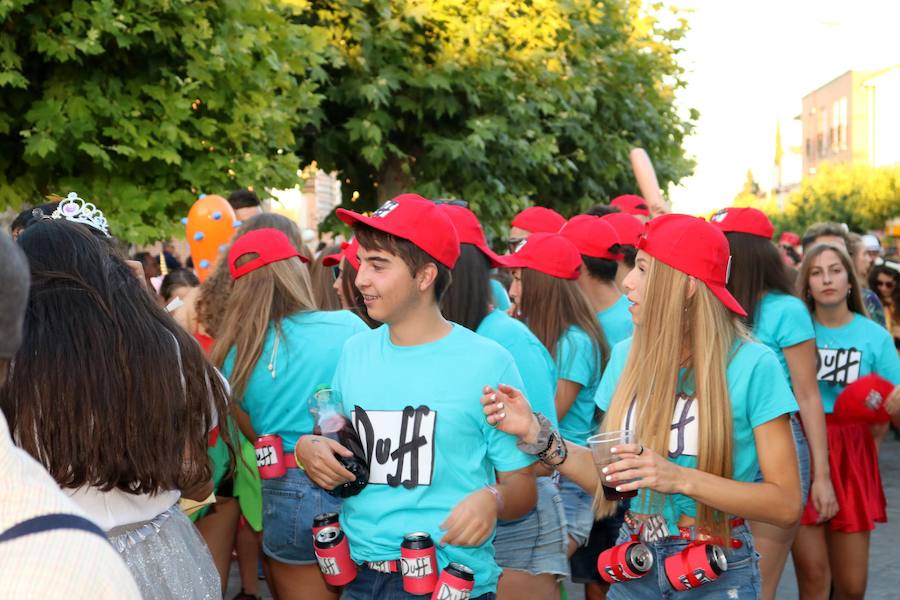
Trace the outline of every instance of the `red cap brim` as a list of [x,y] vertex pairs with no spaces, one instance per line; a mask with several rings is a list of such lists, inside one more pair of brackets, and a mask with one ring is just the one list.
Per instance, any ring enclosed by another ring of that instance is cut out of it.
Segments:
[[[747,315],[746,311],[727,289],[728,288],[706,284],[708,288],[729,310],[742,317],[746,317]],[[701,281],[698,278],[697,281]]]

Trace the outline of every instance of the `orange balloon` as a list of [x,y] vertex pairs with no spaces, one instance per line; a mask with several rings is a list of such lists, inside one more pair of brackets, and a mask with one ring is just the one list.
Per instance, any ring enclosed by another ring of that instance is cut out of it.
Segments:
[[217,195],[205,195],[196,201],[190,210],[186,222],[186,234],[190,247],[195,271],[201,282],[206,279],[226,250],[240,222],[236,218],[234,211],[226,199]]

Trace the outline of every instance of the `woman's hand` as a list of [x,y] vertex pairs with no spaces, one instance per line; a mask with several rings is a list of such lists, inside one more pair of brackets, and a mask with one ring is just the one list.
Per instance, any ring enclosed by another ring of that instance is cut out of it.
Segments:
[[520,391],[508,385],[500,384],[495,390],[489,386],[485,386],[481,400],[488,424],[504,432],[517,437],[528,443],[536,442],[539,429],[539,425],[533,414],[531,406],[528,401]]
[[886,400],[885,407],[886,410],[891,416],[900,414],[900,386],[896,386]]
[[831,519],[837,514],[839,507],[830,477],[821,477],[823,478],[813,479],[811,486],[810,493],[813,504],[818,514],[818,523],[822,523]]
[[682,467],[662,457],[653,451],[638,444],[622,444],[611,449],[611,453],[620,458],[602,469],[603,484],[614,488],[618,491],[625,492],[645,488],[666,494],[681,493],[682,475]]

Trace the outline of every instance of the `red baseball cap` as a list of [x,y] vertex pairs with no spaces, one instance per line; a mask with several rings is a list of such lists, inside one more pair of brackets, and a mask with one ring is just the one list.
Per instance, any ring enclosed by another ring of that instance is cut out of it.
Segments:
[[891,420],[885,406],[888,397],[894,389],[894,385],[876,374],[869,374],[846,386],[836,399],[834,409],[834,417],[855,421],[863,421],[869,423],[884,423]]
[[622,255],[617,252],[620,242],[618,234],[612,226],[599,217],[590,215],[577,215],[571,219],[560,229],[559,234],[573,243],[581,255],[597,258],[613,260],[622,260]]
[[515,253],[498,257],[499,264],[508,268],[529,268],[558,278],[571,280],[578,279],[582,263],[581,255],[573,243],[558,233],[538,233],[530,236],[519,244]]
[[779,243],[783,244],[787,244],[793,246],[797,246],[801,244],[801,239],[799,235],[793,232],[786,231],[781,234],[779,239]]
[[452,269],[460,254],[459,238],[448,216],[433,203],[416,194],[403,194],[386,202],[370,216],[365,216],[355,212],[340,208],[335,212],[341,220],[349,225],[360,223],[381,231],[409,241],[440,263]]
[[610,202],[610,206],[618,208],[623,212],[627,214],[641,216],[650,216],[650,212],[646,200],[639,196],[628,194],[618,196]]
[[[269,228],[265,228],[250,231],[235,240],[228,252],[228,262],[232,279],[235,280],[265,265],[297,256],[303,262],[308,262],[307,258],[301,255],[285,234],[277,229]],[[238,259],[248,254],[257,254],[257,257],[239,266],[235,265]]]
[[771,240],[774,228],[768,217],[760,210],[749,207],[743,208],[729,207],[719,211],[710,218],[711,222],[724,232],[736,232],[749,234]]
[[337,266],[340,262],[342,258],[345,258],[355,270],[359,271],[358,251],[359,245],[355,237],[349,242],[341,242],[341,252],[324,256],[322,260],[323,265],[329,267]]
[[551,209],[539,206],[534,206],[525,209],[517,214],[512,220],[511,225],[532,233],[556,233],[566,222],[565,218],[557,212]]
[[730,270],[731,259],[728,241],[720,230],[701,218],[680,214],[666,214],[657,217],[648,222],[646,231],[637,246],[658,260],[681,272],[703,281],[714,295],[731,311],[741,316],[746,316],[746,312],[726,288]]
[[467,208],[462,206],[449,204],[439,204],[438,208],[449,217],[458,235],[461,244],[470,244],[478,248],[489,260],[493,268],[501,266],[497,256],[487,245],[483,229],[475,214]]
[[633,246],[636,247],[645,230],[645,224],[632,215],[625,213],[612,213],[603,216],[601,219],[612,226],[616,231],[621,245]]

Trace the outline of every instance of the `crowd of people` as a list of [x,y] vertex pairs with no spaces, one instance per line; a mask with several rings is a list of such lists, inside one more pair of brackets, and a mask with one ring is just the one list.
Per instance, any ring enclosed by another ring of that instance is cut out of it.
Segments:
[[751,208],[724,208],[708,220],[668,212],[667,207],[628,194],[568,219],[548,208],[530,206],[511,221],[503,255],[492,250],[477,217],[463,201],[431,201],[411,193],[394,198],[370,214],[336,210],[353,234],[347,242],[310,251],[294,221],[263,211],[254,193],[241,189],[229,198],[242,225],[203,282],[170,248],[128,256],[99,208],[75,195],[24,211],[0,239],[0,374],[0,466],[0,581],[10,597],[222,599],[236,556],[242,589],[235,600],[258,598],[262,576],[276,600],[419,598],[500,600],[560,598],[564,578],[584,585],[587,599],[774,598],[789,552],[793,556],[800,598],[845,600],[866,595],[870,533],[888,518],[878,463],[879,447],[892,424],[900,425],[900,324],[895,314],[900,275],[876,237],[827,222],[773,240],[774,228],[764,213]]

